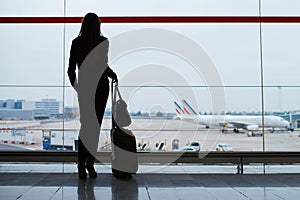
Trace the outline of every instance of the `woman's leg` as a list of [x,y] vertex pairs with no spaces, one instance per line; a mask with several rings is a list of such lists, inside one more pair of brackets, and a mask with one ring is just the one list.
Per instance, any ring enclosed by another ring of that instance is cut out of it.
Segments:
[[[109,88],[108,84],[107,86],[105,85],[100,82],[98,85],[95,96],[95,110],[97,117],[99,128],[100,128],[102,123],[103,117],[105,110],[108,98],[109,92]],[[94,155],[89,152],[88,151],[87,162],[87,168],[92,167],[93,167],[95,160],[95,159]],[[100,130],[97,133],[98,135],[99,136],[94,138],[99,138]],[[98,141],[97,139],[97,143],[98,145]],[[97,148],[96,151],[94,152],[97,152]]]
[[87,175],[85,170],[87,169],[89,173],[90,178],[96,178],[97,174],[94,168],[93,167],[94,161],[95,163],[95,156],[97,149],[99,137],[100,129],[96,118],[95,116],[95,120],[90,119],[92,123],[82,123],[79,136],[78,153],[78,162],[79,160],[78,168],[79,178],[84,179],[85,179]]
[[81,140],[79,136],[78,143],[78,168],[85,168],[87,157],[87,150]]
[[109,85],[107,84],[103,84],[99,83],[96,91],[95,100],[95,109],[97,117],[98,123],[100,126],[101,127],[102,122],[106,106],[109,94]]
[[78,167],[77,165],[78,169],[78,175],[80,179],[86,179],[87,175],[85,169],[86,162],[87,158],[87,150],[81,140],[79,136],[78,141]]

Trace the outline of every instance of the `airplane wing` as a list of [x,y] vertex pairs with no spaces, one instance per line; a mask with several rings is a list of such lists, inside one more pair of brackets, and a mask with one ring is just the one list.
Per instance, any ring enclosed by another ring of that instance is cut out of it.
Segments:
[[240,128],[248,130],[256,130],[258,129],[258,125],[254,124],[244,123],[246,122],[232,121],[227,121],[227,123],[231,125],[235,128],[239,129]]
[[241,128],[246,129],[247,125],[250,125],[242,122],[232,121],[227,121],[227,123],[235,127],[236,128]]

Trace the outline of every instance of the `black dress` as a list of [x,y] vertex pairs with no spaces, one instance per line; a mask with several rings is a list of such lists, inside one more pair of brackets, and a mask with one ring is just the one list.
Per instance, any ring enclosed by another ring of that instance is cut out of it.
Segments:
[[[107,38],[99,35],[99,37],[89,41],[80,36],[79,36],[72,41],[69,63],[68,74],[70,81],[75,90],[77,91],[80,111],[80,118],[81,126],[79,135],[78,152],[78,167],[92,166],[94,163],[97,150],[100,132],[100,129],[107,101],[109,93],[109,82],[108,77],[114,78],[115,74],[108,66],[108,53],[109,43]],[[78,68],[78,81],[77,83],[76,70],[76,65]]]

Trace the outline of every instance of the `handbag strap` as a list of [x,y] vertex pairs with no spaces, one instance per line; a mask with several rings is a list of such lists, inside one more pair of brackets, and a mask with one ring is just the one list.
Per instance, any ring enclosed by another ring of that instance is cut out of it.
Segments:
[[118,82],[115,83],[115,87],[114,84],[114,83],[112,80],[111,84],[111,88],[112,102],[112,109],[111,107],[112,115],[112,128],[115,128],[117,126],[116,123],[115,119],[114,119],[116,100],[117,102],[117,96],[118,94],[118,98],[121,100],[123,100],[120,93],[118,86]]
[[[120,93],[118,86],[118,83],[116,83],[115,90],[115,92],[117,92],[119,99],[123,100]],[[116,97],[116,96],[115,95],[115,97]],[[115,100],[116,100],[116,99],[115,98]]]

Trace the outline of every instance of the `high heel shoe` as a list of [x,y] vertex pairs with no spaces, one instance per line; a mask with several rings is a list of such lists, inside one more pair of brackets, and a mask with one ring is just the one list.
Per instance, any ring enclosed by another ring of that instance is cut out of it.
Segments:
[[87,179],[87,174],[85,168],[78,168],[78,175],[79,179]]
[[87,171],[88,169],[89,177],[92,178],[97,178],[97,173],[94,168],[93,166],[89,167],[86,167]]

